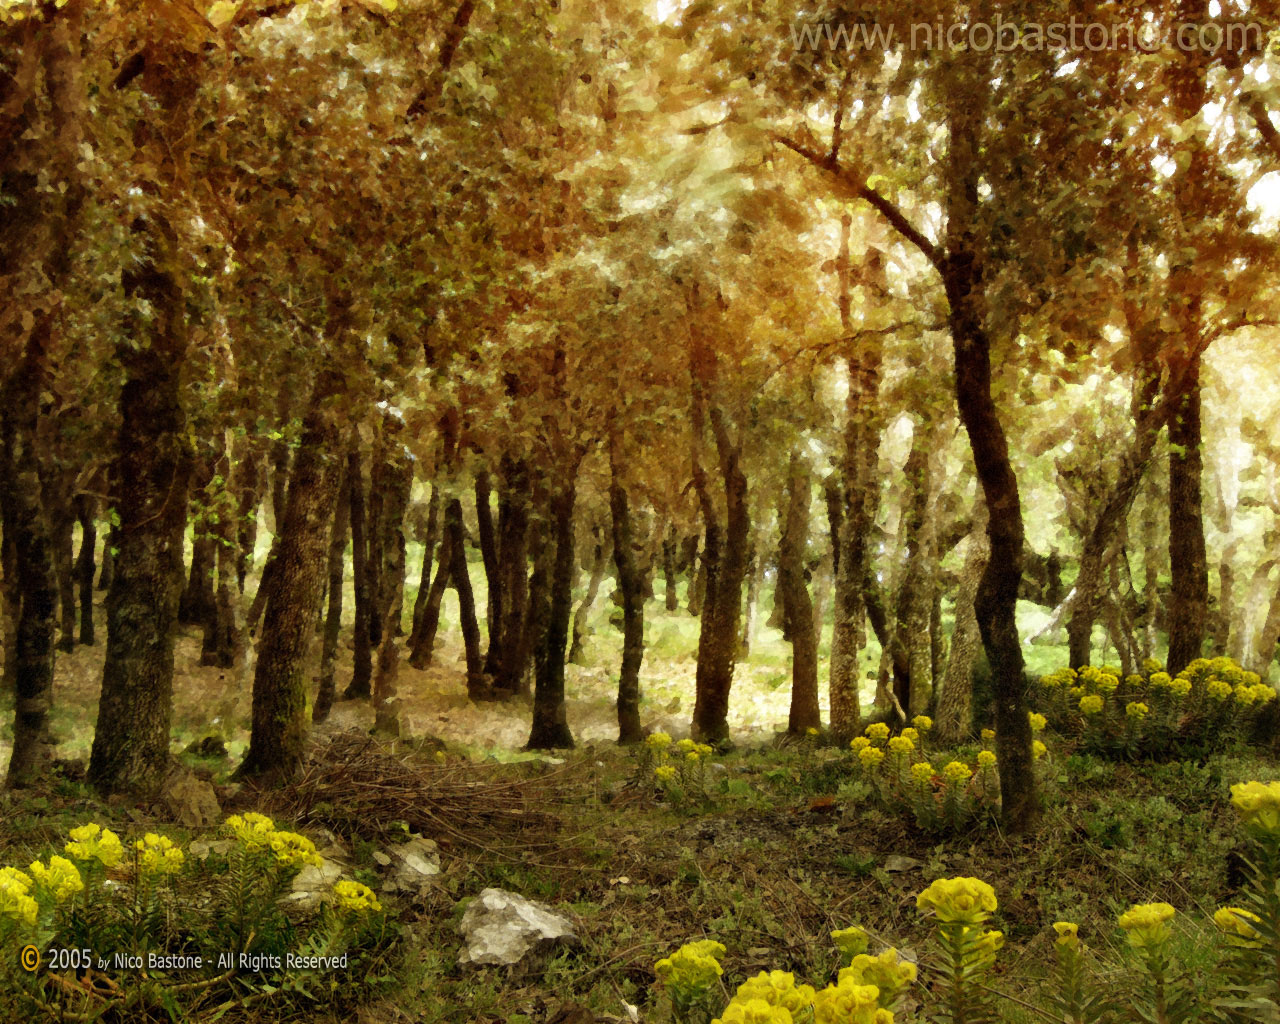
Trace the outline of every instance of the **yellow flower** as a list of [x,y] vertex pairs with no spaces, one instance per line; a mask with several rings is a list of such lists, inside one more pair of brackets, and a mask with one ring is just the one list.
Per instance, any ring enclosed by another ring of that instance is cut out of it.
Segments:
[[1127,932],[1130,945],[1139,948],[1148,948],[1160,945],[1168,939],[1171,934],[1167,923],[1176,913],[1175,908],[1166,903],[1136,904],[1119,917],[1119,926]]
[[1270,833],[1280,831],[1280,782],[1263,783],[1256,781],[1236,784],[1231,787],[1232,803],[1240,813],[1246,826],[1259,831]]
[[916,728],[911,727],[907,727],[901,730],[901,736],[911,741],[913,745],[919,744],[920,734]]
[[684,738],[676,743],[676,749],[682,752],[696,751],[697,745],[691,738]]
[[671,765],[659,765],[654,772],[655,776],[659,781],[664,783],[673,781],[677,773],[675,767]]
[[655,973],[663,983],[686,998],[696,997],[707,992],[724,971],[718,961],[725,951],[725,946],[712,940],[699,940],[682,946],[669,957],[659,960],[655,965]]
[[994,741],[996,737],[995,730],[989,729],[981,729],[980,736],[982,741],[988,743]]
[[688,763],[697,763],[700,759],[700,753],[696,750],[691,750],[686,753],[685,758]]
[[1152,674],[1150,678],[1151,685],[1156,688],[1166,688],[1170,687],[1172,683],[1172,679],[1169,674],[1163,671],[1159,671]]
[[984,769],[992,767],[996,764],[997,760],[996,754],[989,750],[981,750],[977,756],[977,763],[980,768]]
[[1095,694],[1089,694],[1084,696],[1080,699],[1079,706],[1080,710],[1085,714],[1095,714],[1101,712],[1103,707],[1103,698]]
[[698,744],[696,749],[698,753],[704,757],[710,756],[714,751],[712,746],[707,744]]
[[794,1020],[789,1010],[784,1007],[771,1006],[767,1001],[757,998],[740,1000],[735,997],[725,1009],[721,1017],[713,1019],[712,1024],[793,1024]]
[[1117,675],[1109,672],[1103,672],[1098,678],[1096,684],[1100,690],[1106,693],[1112,692],[1119,687],[1119,679]]
[[922,733],[927,733],[932,729],[934,724],[932,719],[928,716],[924,715],[918,715],[913,718],[912,725]]
[[1125,712],[1127,717],[1136,721],[1140,721],[1149,713],[1149,709],[1148,705],[1142,702],[1131,702],[1126,705]]
[[1214,678],[1210,680],[1205,688],[1208,696],[1216,700],[1222,700],[1231,696],[1233,692],[1231,685],[1223,680]]
[[70,830],[69,835],[71,841],[65,844],[64,851],[79,860],[97,859],[104,867],[111,868],[119,864],[123,857],[123,847],[118,835],[96,823],[90,823]]
[[181,869],[185,858],[182,850],[175,845],[169,838],[155,833],[147,833],[142,840],[136,842],[135,847],[139,853],[138,863],[141,874],[148,875],[175,874]]
[[910,773],[913,779],[918,783],[922,785],[926,785],[930,783],[935,773],[934,767],[928,762],[919,762],[912,765],[910,769]]
[[1047,722],[1046,717],[1042,714],[1031,712],[1029,718],[1031,728],[1034,733],[1042,732],[1046,728]]
[[10,867],[0,868],[0,919],[7,918],[27,927],[33,927],[36,923],[38,915],[38,903],[30,895],[31,878],[22,872]]
[[866,727],[864,731],[865,735],[874,743],[878,744],[882,743],[888,738],[890,730],[887,724],[883,723],[872,723]]
[[84,889],[84,884],[78,869],[69,859],[54,855],[50,857],[48,866],[37,860],[30,865],[29,870],[36,886],[52,895],[55,901],[61,903],[72,895]]
[[672,740],[671,736],[665,732],[659,731],[649,734],[646,738],[646,745],[654,749],[660,750],[664,749],[671,744]]
[[838,975],[838,982],[848,981],[858,985],[872,985],[879,989],[878,1001],[892,1003],[903,989],[917,979],[917,967],[913,962],[901,960],[896,949],[891,948],[876,956],[861,954],[853,957],[850,966],[841,970]]
[[1257,696],[1253,687],[1240,683],[1235,686],[1234,691],[1234,695],[1236,702],[1246,707],[1252,705],[1255,701]]
[[816,737],[820,735],[820,730],[815,727],[808,727],[806,730],[806,735],[810,737]]
[[1164,665],[1156,659],[1152,658],[1148,658],[1143,661],[1142,667],[1144,671],[1155,673],[1159,673],[1163,671]]
[[317,867],[323,866],[323,860],[316,850],[312,841],[296,833],[281,831],[277,831],[271,836],[270,847],[278,862],[288,867],[301,867],[308,864]]
[[944,767],[943,772],[952,783],[961,784],[968,781],[972,775],[971,769],[966,764],[956,761],[951,761]]
[[847,975],[835,985],[830,985],[816,994],[814,1002],[814,1024],[876,1024],[885,1019],[892,1021],[891,1015],[887,1018],[879,1017],[879,989],[874,985],[860,985]]
[[1038,740],[1033,740],[1032,747],[1033,760],[1037,760],[1045,756],[1048,750],[1047,746],[1042,741]]
[[1249,922],[1261,922],[1260,917],[1252,912],[1236,907],[1222,907],[1213,916],[1215,924],[1226,934],[1233,945],[1256,947],[1261,945],[1261,933]]
[[891,738],[888,744],[890,751],[900,754],[910,754],[914,749],[914,745],[910,739],[905,736],[900,735]]
[[861,927],[854,925],[847,928],[831,932],[831,937],[838,949],[850,959],[865,952],[869,944],[868,934]]
[[275,831],[274,821],[269,817],[257,812],[248,812],[243,815],[230,815],[224,823],[224,827],[248,850],[260,850],[270,846],[271,838]]
[[863,767],[870,771],[872,771],[881,764],[885,756],[884,751],[877,747],[869,746],[860,750],[858,755]]
[[1078,924],[1063,921],[1054,923],[1053,927],[1057,934],[1056,944],[1066,947],[1073,947],[1079,945],[1078,930]]
[[1179,676],[1171,681],[1169,685],[1169,689],[1172,696],[1176,698],[1185,698],[1190,692],[1192,688],[1192,684],[1189,680]]
[[376,912],[381,911],[382,906],[372,890],[359,882],[347,880],[340,880],[333,886],[333,894],[338,905],[341,909],[355,913]]
[[997,909],[997,900],[993,889],[988,883],[973,877],[959,877],[948,879],[937,879],[917,899],[918,908],[923,910],[932,908],[940,921],[981,924],[989,914]]
[[860,736],[850,740],[850,747],[856,754],[871,745],[871,740],[865,736]]
[[814,989],[808,985],[796,985],[793,973],[778,970],[763,971],[739,985],[732,1002],[741,1006],[753,1000],[761,1000],[771,1008],[784,1010],[789,1014],[797,1014],[811,1007],[815,996]]

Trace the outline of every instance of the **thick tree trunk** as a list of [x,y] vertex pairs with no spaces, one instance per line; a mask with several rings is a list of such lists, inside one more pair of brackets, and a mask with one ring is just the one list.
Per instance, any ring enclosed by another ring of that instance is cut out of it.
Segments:
[[573,516],[576,497],[576,464],[552,493],[550,505],[550,534],[541,560],[549,564],[550,573],[543,610],[537,617],[544,628],[534,635],[537,646],[535,683],[531,730],[526,750],[572,748],[575,744],[567,722],[564,689],[565,658],[572,607],[571,589],[574,557]]
[[20,599],[11,666],[15,697],[14,739],[7,777],[8,788],[27,786],[43,775],[53,754],[48,725],[55,659],[55,613],[57,593],[52,532],[41,498],[41,469],[36,445],[40,395],[47,379],[45,352],[53,325],[46,315],[31,329],[23,361],[13,369],[5,390],[0,420],[4,443],[0,446],[0,502],[6,543],[12,544],[12,579],[6,565],[6,580],[19,591]]
[[306,712],[307,685],[306,658],[313,642],[332,529],[332,519],[341,477],[340,395],[345,382],[342,373],[325,368],[314,385],[310,405],[305,416],[286,495],[279,539],[277,582],[268,598],[253,685],[252,727],[248,751],[236,774],[238,778],[256,777],[273,783],[293,779],[302,766],[308,722]]
[[406,565],[406,540],[404,532],[404,520],[411,494],[414,468],[413,457],[398,439],[400,425],[389,417],[384,422],[378,486],[380,511],[378,523],[381,559],[376,614],[383,625],[390,623],[393,637],[402,636],[402,614]]
[[81,542],[75,565],[75,574],[78,590],[80,619],[79,626],[79,643],[91,647],[95,641],[93,611],[93,589],[95,570],[95,553],[97,533],[95,523],[95,501],[87,496],[81,496],[76,499],[76,515],[81,528]]
[[367,557],[365,567],[366,583],[370,600],[370,612],[368,621],[371,652],[375,655],[381,641],[383,620],[386,611],[383,581],[385,565],[385,520],[384,507],[386,462],[385,435],[380,433],[370,461],[369,484],[366,500],[366,535]]
[[485,669],[495,677],[495,691],[509,695],[521,692],[527,666],[528,647],[524,639],[529,599],[530,491],[527,465],[521,460],[504,464],[504,484],[501,496],[499,519],[499,576],[501,599],[498,609],[500,626],[496,650],[492,634]]
[[[21,588],[17,576],[17,553],[13,530],[5,524],[0,542],[0,558],[3,564],[4,646],[3,674],[0,678],[0,693],[12,694],[16,691],[17,640],[21,609]],[[10,473],[5,466],[5,450],[0,446],[0,471]],[[0,520],[4,519],[3,505],[0,501]]]
[[[644,653],[644,603],[635,554],[628,494],[621,479],[617,451],[611,446],[611,474],[609,494],[613,540],[613,557],[622,599],[623,621],[623,646],[616,706],[619,731],[618,744],[635,744],[644,740],[639,710],[640,690],[639,675]],[[668,594],[673,594],[671,587],[673,573],[668,576]]]
[[331,529],[327,561],[327,602],[317,694],[312,714],[313,724],[325,721],[330,713],[336,696],[336,665],[341,628],[345,566],[345,550],[349,531],[350,513],[350,479],[344,468]]
[[88,772],[89,779],[103,795],[119,792],[148,793],[157,788],[168,772],[177,604],[182,585],[183,543],[192,459],[181,398],[181,375],[188,348],[185,300],[173,262],[178,242],[168,224],[158,220],[134,223],[135,236],[153,251],[122,273],[125,293],[149,300],[154,319],[146,326],[134,322],[126,334],[148,333],[147,343],[137,348],[123,342],[117,350],[127,375],[119,399],[121,424],[112,479],[119,490],[117,502],[119,540],[113,579],[106,601],[107,643],[97,723]]
[[705,538],[700,552],[696,554],[687,595],[687,613],[694,617],[701,617],[709,583],[709,575],[708,556]]
[[578,664],[582,656],[584,639],[587,632],[589,618],[605,575],[606,567],[609,554],[602,530],[597,526],[592,530],[594,539],[589,579],[586,593],[573,615],[572,628],[572,637],[568,658],[570,663]]
[[368,570],[369,560],[368,533],[369,525],[366,519],[365,486],[358,439],[349,450],[347,468],[349,483],[349,518],[353,552],[354,602],[353,655],[353,676],[343,694],[343,699],[368,699],[371,695],[372,669],[371,620],[373,616],[373,597]]
[[981,637],[975,612],[974,603],[989,553],[985,507],[980,505],[969,537],[955,601],[955,620],[947,663],[937,710],[935,729],[938,742],[946,745],[960,743],[970,732],[972,716],[973,673],[981,648]]
[[792,688],[787,732],[803,735],[808,729],[821,727],[817,674],[817,644],[812,604],[804,573],[804,557],[808,540],[811,487],[809,468],[798,452],[793,451],[790,458],[785,507],[778,558],[778,591],[784,603],[787,632],[792,648]]

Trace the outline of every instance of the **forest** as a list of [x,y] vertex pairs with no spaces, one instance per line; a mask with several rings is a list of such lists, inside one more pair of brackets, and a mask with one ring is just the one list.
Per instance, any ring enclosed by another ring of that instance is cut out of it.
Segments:
[[1268,0],[969,0],[0,0],[0,1021],[616,1024],[1233,1024],[1280,1021],[1280,378],[1280,5]]

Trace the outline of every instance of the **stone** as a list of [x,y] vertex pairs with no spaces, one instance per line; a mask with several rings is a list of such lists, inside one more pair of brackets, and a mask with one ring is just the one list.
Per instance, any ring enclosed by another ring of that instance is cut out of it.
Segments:
[[[388,864],[391,868],[381,889],[385,892],[421,892],[431,879],[440,873],[440,859],[437,844],[432,840],[416,836],[405,843],[389,848],[387,858]],[[376,853],[375,860],[381,862]]]
[[291,893],[286,899],[295,905],[305,909],[313,909],[318,906],[343,874],[343,866],[339,863],[324,858],[321,866],[305,865],[293,880]]
[[463,915],[459,929],[466,943],[458,962],[463,965],[518,965],[534,968],[542,964],[554,949],[580,944],[571,921],[548,906],[508,891],[488,887],[474,898]]
[[162,809],[173,822],[181,826],[191,828],[210,826],[219,823],[222,813],[213,785],[199,779],[186,770],[175,770],[167,777],[160,791],[159,798]]
[[889,855],[884,862],[884,870],[888,872],[903,872],[913,870],[922,866],[924,862],[904,855]]

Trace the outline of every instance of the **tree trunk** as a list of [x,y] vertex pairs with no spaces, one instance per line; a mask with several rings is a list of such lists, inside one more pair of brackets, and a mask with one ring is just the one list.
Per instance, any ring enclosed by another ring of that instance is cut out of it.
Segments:
[[75,565],[75,573],[78,589],[80,615],[79,642],[83,645],[91,646],[95,643],[93,609],[93,589],[95,570],[96,529],[95,522],[95,502],[91,497],[81,496],[76,499],[76,515],[81,527],[81,542]]
[[664,606],[666,611],[673,612],[678,609],[677,578],[676,567],[677,544],[674,526],[669,529],[662,546],[662,567],[664,582]]
[[[22,590],[17,577],[17,553],[13,530],[5,524],[0,542],[0,556],[3,566],[4,637],[3,642],[4,658],[3,675],[0,679],[0,693],[13,695],[16,691],[18,633],[21,611],[21,596]],[[5,448],[0,445],[0,472],[11,473],[6,467]],[[7,486],[11,476],[6,476],[0,486]],[[3,521],[3,502],[0,502],[0,521]],[[0,413],[0,423],[4,420]]]
[[383,619],[386,611],[383,581],[385,553],[385,536],[384,493],[386,466],[385,432],[380,432],[370,460],[369,484],[366,500],[366,536],[367,558],[365,565],[366,584],[369,594],[370,610],[368,621],[371,653],[376,652],[381,642]]
[[490,697],[484,673],[478,622],[466,555],[462,505],[459,499],[452,499],[445,509],[445,532],[448,539],[450,569],[447,580],[454,589],[458,599],[460,614],[460,625],[463,636],[466,666],[468,697],[475,702]]
[[709,570],[705,539],[701,551],[695,555],[687,597],[687,613],[694,617],[701,617],[708,586],[708,576]]
[[604,577],[609,553],[601,530],[597,525],[593,530],[594,542],[592,550],[592,559],[587,590],[573,617],[572,636],[568,658],[569,663],[579,664],[582,656],[583,641],[587,631],[587,623]]
[[353,553],[354,599],[355,618],[353,632],[353,676],[343,694],[343,699],[368,699],[371,695],[372,668],[371,621],[373,614],[373,593],[368,572],[369,554],[365,498],[366,492],[358,440],[349,449],[347,470],[350,490],[349,495],[350,507],[349,516]]
[[451,566],[453,537],[446,522],[438,553],[435,575],[428,590],[415,640],[411,648],[410,665],[416,669],[424,669],[431,664],[443,598],[448,585]]
[[119,544],[119,535],[118,528],[113,525],[108,529],[104,545],[101,566],[99,571],[97,587],[99,591],[109,592],[112,580],[114,577],[115,559]]
[[485,669],[495,677],[495,690],[510,695],[522,691],[529,650],[524,642],[529,596],[529,552],[530,536],[528,467],[523,460],[508,462],[504,461],[504,482],[499,511],[499,578],[501,597],[497,610],[500,626],[496,647],[492,634]]
[[[493,648],[493,636],[499,625],[501,614],[501,586],[498,581],[499,571],[498,547],[491,505],[491,482],[488,470],[481,470],[476,477],[474,488],[477,520],[478,536],[487,585],[486,608],[487,634],[489,638],[489,651]],[[485,672],[489,674],[493,669],[486,651]]]
[[[1169,552],[1172,581],[1169,617],[1169,646],[1168,671],[1174,675],[1202,654],[1208,602],[1208,577],[1202,511],[1201,397],[1199,383],[1199,359],[1194,357],[1187,392],[1169,427],[1170,444],[1169,467]],[[1196,310],[1187,317],[1199,327],[1199,299],[1192,297],[1189,304]]]
[[327,561],[328,591],[317,695],[312,714],[313,724],[325,721],[330,713],[336,694],[336,664],[341,628],[345,566],[345,550],[349,531],[351,500],[350,477],[344,468],[331,529]]
[[759,545],[753,542],[749,544],[749,554],[747,572],[747,589],[741,636],[739,644],[738,659],[744,661],[749,658],[754,634],[759,597],[764,571],[764,561]]
[[47,722],[51,706],[55,657],[55,613],[57,593],[52,532],[41,498],[41,468],[36,446],[40,396],[47,383],[46,350],[52,329],[51,316],[43,315],[29,333],[22,362],[13,369],[4,391],[4,400],[0,415],[3,443],[0,447],[0,505],[6,542],[12,546],[12,579],[6,565],[6,581],[17,589],[20,599],[12,656],[15,701],[14,738],[6,785],[11,788],[28,786],[43,775],[52,757],[52,743]]
[[53,526],[55,569],[59,596],[60,618],[58,649],[65,653],[72,653],[76,644],[77,618],[73,537],[75,517],[64,488],[59,487],[55,508],[50,509]]
[[[118,548],[111,587],[106,598],[107,642],[98,716],[88,772],[89,779],[101,794],[153,792],[168,772],[177,604],[182,585],[183,546],[192,458],[181,399],[181,375],[188,348],[185,299],[173,262],[178,241],[169,225],[157,217],[148,223],[140,218],[134,225],[135,236],[152,251],[121,273],[125,293],[148,300],[154,317],[146,326],[136,320],[125,332],[131,338],[117,348],[127,376],[119,400],[121,422],[115,465],[111,477],[118,489]],[[149,335],[145,346],[132,347],[143,333]]]
[[439,541],[441,531],[440,522],[440,492],[438,487],[433,484],[429,501],[426,527],[423,539],[423,559],[418,590],[415,600],[413,611],[412,627],[408,646],[411,651],[416,647],[430,588],[435,551]]
[[544,628],[534,635],[538,647],[531,731],[525,750],[573,748],[574,741],[567,722],[564,692],[565,655],[572,608],[573,538],[573,516],[576,497],[577,465],[552,492],[550,507],[550,534],[542,560],[550,564],[550,574],[544,600],[545,610],[538,616]]
[[236,565],[235,570],[239,593],[243,595],[249,571],[252,566],[257,536],[257,510],[261,502],[260,485],[262,473],[259,463],[260,455],[253,443],[238,440],[235,444],[240,454],[236,461],[235,474],[239,481],[237,514],[238,518]]
[[[621,479],[616,449],[612,444],[610,449],[611,473],[609,494],[613,539],[613,557],[622,599],[623,621],[623,646],[616,707],[619,730],[618,744],[635,744],[644,740],[639,710],[640,690],[639,675],[644,653],[644,602],[635,555],[628,495]],[[672,586],[673,571],[667,578],[669,600],[674,594]]]
[[389,416],[384,420],[378,489],[380,510],[378,527],[381,562],[378,580],[380,589],[376,609],[379,620],[384,626],[390,622],[393,637],[402,636],[402,614],[406,565],[406,541],[404,531],[404,520],[412,490],[414,463],[413,457],[399,440],[400,425]]
[[788,727],[789,734],[804,734],[808,729],[821,727],[817,675],[817,645],[812,604],[804,573],[804,559],[808,538],[811,481],[808,466],[797,450],[790,457],[785,507],[778,558],[778,591],[784,603],[787,632],[792,648],[792,687]]
[[958,744],[971,733],[973,673],[981,647],[981,637],[975,612],[974,603],[989,553],[985,507],[980,505],[974,517],[974,525],[967,541],[967,547],[955,601],[955,619],[946,668],[938,703],[935,728],[937,741],[944,745]]
[[277,582],[267,600],[253,686],[252,727],[248,751],[236,774],[238,778],[256,777],[275,784],[293,779],[302,767],[308,722],[306,712],[307,685],[306,658],[314,639],[341,470],[340,398],[345,380],[335,369],[323,369],[314,385],[289,480],[279,539]]

